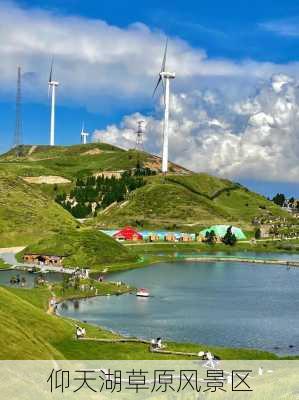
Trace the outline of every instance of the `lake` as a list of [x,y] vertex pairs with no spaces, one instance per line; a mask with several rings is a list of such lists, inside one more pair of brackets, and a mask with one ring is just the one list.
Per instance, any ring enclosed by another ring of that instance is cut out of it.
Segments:
[[[138,269],[113,274],[109,278],[115,281],[120,280],[137,287],[149,288],[152,298],[140,298],[130,294],[81,300],[79,304],[68,301],[59,307],[60,314],[103,326],[126,335],[131,335],[149,339],[160,336],[174,341],[200,343],[230,347],[258,348],[281,354],[299,354],[299,268],[288,269],[283,266],[223,262],[203,263],[178,261],[173,263],[161,263]],[[278,254],[268,255],[268,258],[279,258]],[[248,253],[242,253],[246,258]]]

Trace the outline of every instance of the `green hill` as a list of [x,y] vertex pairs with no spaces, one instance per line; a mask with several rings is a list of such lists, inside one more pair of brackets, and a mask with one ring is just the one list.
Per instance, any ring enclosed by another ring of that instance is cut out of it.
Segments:
[[50,235],[34,244],[28,246],[23,252],[18,255],[20,260],[24,252],[41,254],[56,255],[65,255],[64,265],[78,267],[89,267],[93,269],[97,269],[104,264],[117,263],[133,261],[137,258],[130,254],[126,248],[108,236],[96,230],[66,230],[62,229],[59,233]]
[[291,220],[291,216],[272,202],[236,183],[204,174],[193,173],[180,166],[170,163],[170,172],[165,178],[159,174],[161,160],[157,157],[144,152],[139,153],[133,149],[128,151],[106,144],[95,144],[68,146],[22,146],[22,157],[17,157],[17,151],[14,149],[0,156],[0,239],[4,246],[9,245],[29,244],[52,233],[59,232],[62,226],[74,228],[78,223],[67,211],[53,201],[58,192],[70,193],[75,183],[76,179],[93,175],[104,171],[108,173],[135,168],[138,158],[145,166],[157,171],[158,175],[145,177],[146,185],[129,193],[125,201],[115,204],[104,210],[99,210],[97,217],[87,222],[89,225],[99,227],[120,227],[128,224],[142,228],[153,228],[180,229],[195,231],[212,224],[221,223],[229,223],[240,226],[246,230],[253,230],[252,219],[256,217],[272,218],[281,217]]
[[[61,176],[70,179],[77,177],[87,176],[98,172],[110,170],[124,170],[136,167],[137,157],[145,164],[157,170],[160,164],[160,159],[145,152],[138,152],[134,150],[127,151],[104,143],[92,143],[92,144],[68,146],[22,146],[23,157],[17,157],[17,149],[13,149],[6,153],[0,156],[0,173],[22,176],[31,176],[52,175]],[[170,163],[170,170],[183,172],[188,170],[174,164]]]
[[287,219],[292,218],[279,207],[262,196],[250,191],[239,184],[207,175],[194,173],[187,175],[169,175],[165,178],[158,176],[148,177],[146,185],[131,193],[127,201],[116,205],[98,215],[96,219],[99,226],[106,227],[115,227],[121,225],[141,226],[145,228],[158,228],[175,229],[180,228],[188,231],[197,231],[201,228],[214,224],[228,223],[241,226],[244,230],[253,230],[252,221],[254,217],[263,217],[268,218],[281,216]]

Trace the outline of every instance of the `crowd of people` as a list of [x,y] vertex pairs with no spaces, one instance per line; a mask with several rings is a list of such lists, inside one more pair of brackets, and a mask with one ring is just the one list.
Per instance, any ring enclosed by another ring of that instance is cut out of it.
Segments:
[[10,279],[10,283],[11,285],[15,285],[19,286],[24,287],[26,283],[26,278],[24,276],[20,278],[20,276],[18,273],[16,276],[12,276]]

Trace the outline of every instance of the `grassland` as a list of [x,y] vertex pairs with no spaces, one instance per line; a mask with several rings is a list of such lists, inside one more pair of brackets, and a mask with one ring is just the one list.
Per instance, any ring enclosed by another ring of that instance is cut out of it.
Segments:
[[[140,359],[177,359],[183,357],[150,353],[146,344],[138,343],[106,343],[84,342],[75,340],[74,335],[75,321],[69,320],[52,315],[46,313],[48,299],[50,295],[49,289],[6,289],[0,286],[0,321],[1,325],[0,336],[0,359],[107,359],[125,359],[129,360]],[[254,350],[240,349],[231,349],[195,344],[186,344],[168,343],[168,348],[175,351],[196,352],[203,350],[209,350],[223,359],[278,359],[274,354]],[[88,337],[107,338],[114,338],[119,336],[98,327],[81,323],[79,324],[86,327]]]
[[61,227],[75,228],[77,223],[68,212],[67,212],[36,188],[24,182],[21,178],[7,176],[9,177],[0,177],[0,239],[1,247],[23,245],[35,241],[39,238],[45,237],[54,232],[59,231]]
[[133,192],[125,203],[113,207],[106,212],[98,215],[95,223],[102,227],[116,227],[120,224],[137,226],[141,228],[151,228],[180,229],[188,231],[196,231],[213,224],[233,224],[241,227],[246,231],[253,231],[252,221],[254,217],[271,216],[281,216],[289,220],[293,219],[279,207],[262,196],[252,192],[238,184],[204,174],[191,174],[187,175],[170,175],[165,178],[157,176],[147,178],[147,184]]

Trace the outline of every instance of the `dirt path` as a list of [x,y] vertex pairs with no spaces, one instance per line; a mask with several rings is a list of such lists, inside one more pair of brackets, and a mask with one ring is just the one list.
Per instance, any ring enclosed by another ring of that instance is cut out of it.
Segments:
[[29,156],[36,150],[37,146],[35,145],[31,147],[28,153],[28,157]]
[[7,253],[17,254],[19,252],[23,250],[26,246],[21,246],[17,247],[12,247],[4,248],[0,248],[0,254]]

